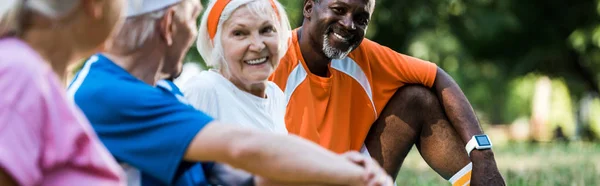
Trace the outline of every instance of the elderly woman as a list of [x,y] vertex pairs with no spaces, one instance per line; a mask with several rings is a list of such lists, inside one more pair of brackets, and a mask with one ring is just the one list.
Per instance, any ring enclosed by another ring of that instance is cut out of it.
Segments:
[[0,185],[123,185],[122,171],[91,129],[90,125],[79,109],[75,107],[72,101],[66,98],[63,84],[69,64],[92,54],[98,50],[122,21],[123,0],[3,0],[0,4],[0,94],[2,98],[0,102]]
[[[281,4],[275,0],[213,0],[208,6],[201,23],[197,43],[197,47],[202,57],[208,65],[215,68],[208,71],[204,71],[186,81],[182,87],[183,93],[188,102],[196,108],[225,123],[231,123],[241,127],[253,128],[276,133],[287,134],[284,120],[286,103],[285,95],[279,87],[267,79],[276,68],[288,47],[291,31],[287,15]],[[378,178],[373,180],[372,185],[381,185],[392,184],[387,175],[381,171]],[[224,165],[218,165],[214,167],[226,172],[234,172],[238,175],[243,173]],[[289,183],[271,183],[275,185],[285,185]],[[381,169],[374,163],[374,169]],[[270,183],[259,183],[267,185]]]
[[[287,49],[287,42],[291,35],[289,23],[285,11],[278,2],[267,0],[236,0],[224,5],[215,1],[207,8],[211,11],[203,16],[198,38],[197,45],[199,52],[208,65],[215,68],[208,71],[204,71],[188,80],[182,87],[185,96],[193,106],[224,122],[238,124],[243,127],[250,127],[278,133],[287,133],[284,122],[285,106],[285,96],[279,87],[267,80],[277,65]],[[221,17],[214,14],[218,8],[222,9]]]

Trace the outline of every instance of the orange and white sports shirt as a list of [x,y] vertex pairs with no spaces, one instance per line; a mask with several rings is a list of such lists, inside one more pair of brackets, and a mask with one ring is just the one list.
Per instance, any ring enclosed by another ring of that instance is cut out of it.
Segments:
[[274,82],[284,91],[287,101],[285,122],[289,133],[301,136],[337,153],[341,153],[351,150],[360,150],[370,128],[396,90],[405,84],[421,84],[429,87],[433,86],[437,70],[437,66],[433,63],[397,53],[391,49],[367,39],[363,40],[361,44],[345,58],[332,60],[329,67],[330,77],[322,77],[312,74],[309,70],[302,56],[296,31],[293,31],[292,44],[276,70],[269,79]]

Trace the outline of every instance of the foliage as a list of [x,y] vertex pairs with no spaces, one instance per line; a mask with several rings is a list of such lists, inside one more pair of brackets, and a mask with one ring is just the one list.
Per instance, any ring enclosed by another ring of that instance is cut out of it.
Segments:
[[521,77],[513,79],[507,86],[512,88],[507,90],[508,94],[505,107],[503,112],[505,121],[511,121],[521,116],[531,116],[533,95],[536,81],[541,77],[540,75],[533,73]]
[[571,97],[569,95],[569,91],[564,80],[562,79],[554,79],[552,82],[552,89],[551,96],[549,121],[549,125],[552,130],[556,130],[559,126],[565,137],[572,138],[575,134],[575,120],[574,113],[572,105]]
[[589,113],[591,113],[590,116],[589,120],[590,130],[594,133],[596,138],[600,139],[600,114],[597,113],[600,113],[600,98],[596,98],[591,101],[591,103]]

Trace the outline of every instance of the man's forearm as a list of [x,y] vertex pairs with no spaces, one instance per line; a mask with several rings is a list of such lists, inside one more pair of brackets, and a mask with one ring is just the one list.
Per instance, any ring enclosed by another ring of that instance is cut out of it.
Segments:
[[445,72],[440,68],[438,68],[434,86],[439,99],[440,100],[448,118],[457,132],[465,143],[469,141],[473,135],[483,134],[483,131],[480,126],[475,113],[470,103],[456,82]]
[[204,127],[193,139],[186,152],[184,159],[190,161],[214,161],[227,164],[274,181],[305,183],[345,184],[361,182],[363,178],[367,173],[364,169],[339,155],[333,153],[313,143],[296,136],[276,134],[249,129],[245,129],[228,124],[214,122]]
[[365,173],[361,167],[350,162],[333,153],[326,150],[313,143],[307,141],[292,135],[280,135],[267,133],[269,134],[252,135],[252,137],[246,137],[239,145],[239,152],[232,161],[238,161],[238,165],[233,165],[274,181],[279,181],[297,183],[310,183],[343,184],[359,181]]

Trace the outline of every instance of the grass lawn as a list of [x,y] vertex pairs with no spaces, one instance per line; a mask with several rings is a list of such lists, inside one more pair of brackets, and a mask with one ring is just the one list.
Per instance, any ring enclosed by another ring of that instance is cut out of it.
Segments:
[[[494,151],[499,168],[508,186],[583,186],[600,185],[600,144],[572,142],[573,143],[550,143],[540,144],[518,143],[494,147]],[[406,159],[401,169],[397,178],[398,185],[451,185],[447,181],[443,179],[432,170],[428,166],[421,158],[416,148],[413,148]]]

